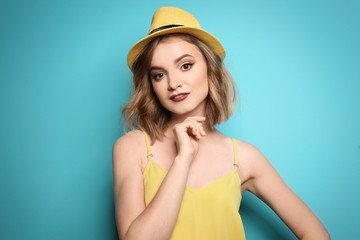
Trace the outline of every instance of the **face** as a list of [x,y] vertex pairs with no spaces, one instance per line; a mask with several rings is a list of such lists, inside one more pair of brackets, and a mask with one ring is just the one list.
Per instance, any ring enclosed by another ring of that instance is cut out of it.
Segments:
[[205,110],[206,98],[208,94],[208,86],[207,65],[203,55],[197,46],[184,40],[180,37],[172,36],[162,40],[154,50],[149,71],[152,84],[154,91],[160,102],[167,110],[171,112],[173,117],[204,116]]

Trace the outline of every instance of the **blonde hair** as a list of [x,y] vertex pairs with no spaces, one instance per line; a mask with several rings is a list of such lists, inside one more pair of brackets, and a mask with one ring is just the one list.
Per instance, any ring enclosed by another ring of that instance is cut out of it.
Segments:
[[164,39],[170,36],[177,36],[188,42],[192,43],[198,47],[204,56],[207,66],[209,93],[206,99],[205,115],[206,119],[205,123],[208,128],[213,130],[216,124],[220,124],[226,121],[233,113],[233,103],[236,99],[236,91],[234,82],[219,56],[214,53],[208,46],[198,39],[190,35],[175,33],[161,36],[152,40],[140,53],[135,60],[131,68],[133,75],[133,89],[132,94],[128,102],[123,106],[121,117],[125,118],[124,131],[127,127],[133,129],[138,128],[147,132],[153,143],[156,139],[160,140],[164,135],[164,131],[167,127],[172,114],[162,106],[154,92],[148,70],[150,66],[153,52],[157,45]]

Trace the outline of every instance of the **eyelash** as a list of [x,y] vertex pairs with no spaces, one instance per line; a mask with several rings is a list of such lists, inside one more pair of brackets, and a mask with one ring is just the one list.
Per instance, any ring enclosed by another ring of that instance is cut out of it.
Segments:
[[166,74],[162,73],[156,73],[155,76],[154,74],[152,78],[157,81],[161,79],[156,78],[158,77],[156,76],[163,75],[159,78],[161,78]]
[[[191,68],[194,64],[195,63],[191,63],[187,62],[189,63],[185,63],[181,66],[181,70],[182,69],[185,71],[187,71],[191,69]],[[158,81],[159,80],[165,75],[164,73],[160,72],[161,73],[157,73],[152,76],[153,79]],[[188,69],[184,69],[183,67],[187,65],[188,67]],[[161,75],[163,76],[160,76]]]
[[186,65],[190,66],[189,67],[188,69],[184,69],[185,71],[190,70],[194,63],[190,63],[188,62],[189,63],[185,63],[180,67],[182,68]]

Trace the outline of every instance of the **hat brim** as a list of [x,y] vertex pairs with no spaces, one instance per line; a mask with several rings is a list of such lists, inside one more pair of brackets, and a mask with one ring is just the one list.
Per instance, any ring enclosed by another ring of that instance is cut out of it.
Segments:
[[159,31],[147,36],[136,43],[134,45],[130,50],[128,54],[127,60],[129,68],[131,69],[132,65],[139,54],[146,45],[153,39],[159,36],[174,33],[185,33],[193,36],[197,38],[203,42],[208,46],[223,60],[226,54],[224,49],[222,45],[218,39],[207,31],[198,28],[186,27],[173,27],[175,28],[166,29]]

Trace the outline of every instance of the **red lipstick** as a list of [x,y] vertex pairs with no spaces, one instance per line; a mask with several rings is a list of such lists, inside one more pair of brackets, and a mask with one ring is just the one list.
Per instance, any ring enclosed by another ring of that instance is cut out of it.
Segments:
[[178,93],[180,94],[175,94],[171,96],[170,97],[171,100],[177,102],[182,101],[184,100],[188,97],[189,93]]

